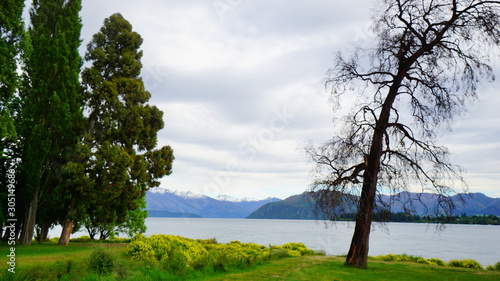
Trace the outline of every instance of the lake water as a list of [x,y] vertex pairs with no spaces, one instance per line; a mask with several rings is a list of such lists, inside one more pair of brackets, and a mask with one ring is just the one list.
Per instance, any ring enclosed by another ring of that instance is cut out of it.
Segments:
[[[271,220],[249,219],[219,219],[197,218],[146,218],[147,231],[144,235],[163,234],[177,235],[195,239],[201,239],[216,238],[219,243],[226,243],[236,240],[246,243],[255,243],[263,245],[280,245],[290,242],[301,242],[311,249],[324,251],[329,255],[344,255],[348,252],[355,224],[351,222],[328,222],[304,220]],[[485,266],[500,262],[500,226],[480,225],[447,225],[444,230],[438,231],[436,224],[396,223],[388,223],[384,225],[374,224],[370,238],[370,256],[390,254],[405,254],[430,258],[437,258],[447,261],[454,259],[473,259]],[[61,227],[56,227],[49,232],[49,237],[58,237],[61,232]],[[84,232],[78,232],[71,236],[76,237],[89,234]]]
[[[216,238],[218,242],[225,243],[236,240],[246,243],[255,243],[263,245],[280,245],[290,242],[302,242],[311,249],[324,251],[329,255],[342,255],[348,252],[355,223],[343,222],[329,223],[303,220],[212,219],[202,218],[147,218],[146,222],[147,228],[146,236],[157,234],[171,234],[196,239]],[[438,231],[436,225],[430,224],[402,223],[388,223],[383,226],[379,224],[374,224],[370,238],[370,256],[390,254],[405,254],[430,258],[439,258],[445,261],[453,259],[474,259],[480,262],[483,266],[492,265],[500,261],[500,226],[478,225],[447,225],[445,230]]]

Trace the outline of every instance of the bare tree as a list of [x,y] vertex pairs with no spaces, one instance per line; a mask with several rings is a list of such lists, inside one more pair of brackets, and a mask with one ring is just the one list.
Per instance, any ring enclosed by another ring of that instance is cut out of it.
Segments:
[[353,95],[355,89],[359,89],[358,101],[354,111],[339,121],[342,125],[338,135],[320,147],[309,146],[306,150],[315,165],[316,178],[312,185],[312,193],[320,209],[334,220],[345,205],[354,200],[357,206],[356,225],[346,261],[350,266],[366,267],[369,245],[369,238],[374,208],[388,208],[377,196],[383,189],[392,193],[408,190],[409,186],[417,184],[423,192],[434,192],[439,199],[435,212],[449,215],[455,206],[449,196],[454,195],[458,183],[466,190],[461,168],[450,163],[448,150],[437,143],[437,130],[442,127],[449,128],[452,120],[466,110],[466,101],[477,98],[478,83],[482,80],[494,81],[493,69],[489,64],[491,54],[500,44],[500,1],[458,0],[381,0],[380,10],[375,12],[373,30],[378,40],[374,47],[366,49],[358,48],[348,59],[339,53],[334,67],[329,70],[326,85],[332,89],[331,100],[336,110],[346,94]]

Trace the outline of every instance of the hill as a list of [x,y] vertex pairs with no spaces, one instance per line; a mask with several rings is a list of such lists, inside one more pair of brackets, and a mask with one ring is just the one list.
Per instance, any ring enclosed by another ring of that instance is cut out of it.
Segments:
[[[250,214],[247,218],[258,219],[316,219],[310,199],[310,195],[307,192],[302,194],[289,197],[281,201],[269,203],[263,206]],[[411,212],[416,215],[423,216],[435,214],[435,207],[439,199],[436,194],[426,193],[420,194],[407,192],[403,192],[392,196],[386,195],[382,195],[381,199],[385,202],[392,203],[391,212],[396,213]],[[480,193],[472,193],[470,194],[458,194],[452,197],[454,203],[456,208],[453,214],[460,215],[464,214],[468,216],[475,215],[491,215],[500,216],[500,198],[492,198]],[[462,204],[462,198],[465,204]]]
[[245,199],[240,200],[227,196],[220,196],[215,198],[190,192],[185,192],[171,191],[167,189],[158,188],[148,191],[146,195],[146,203],[148,212],[150,217],[192,217],[215,218],[245,218],[254,211],[267,203],[279,201],[282,199],[276,198],[268,198],[263,200]]
[[316,219],[316,218],[313,212],[313,207],[310,200],[310,196],[307,192],[299,195],[295,195],[287,198],[281,201],[266,204],[253,212],[246,218],[257,219]]

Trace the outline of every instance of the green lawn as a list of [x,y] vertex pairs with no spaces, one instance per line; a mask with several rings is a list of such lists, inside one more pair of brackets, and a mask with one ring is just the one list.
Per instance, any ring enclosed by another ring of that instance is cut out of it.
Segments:
[[[17,274],[17,279],[13,279],[11,273],[4,273],[0,276],[0,280],[134,280],[144,281],[169,280],[289,280],[415,280],[421,281],[428,280],[500,280],[500,271],[477,270],[460,268],[427,265],[410,262],[391,262],[370,260],[368,269],[358,269],[344,266],[344,258],[340,257],[311,256],[287,258],[252,266],[246,269],[223,273],[199,272],[185,276],[177,277],[159,270],[145,267],[138,262],[130,260],[125,254],[125,244],[89,244],[71,243],[70,246],[60,246],[53,244],[48,244],[28,246],[17,246],[16,252]],[[88,271],[86,261],[97,246],[103,248],[115,258],[115,267],[111,275],[99,277]],[[8,248],[6,244],[0,244],[0,255],[7,259]],[[31,279],[26,276],[36,277]]]
[[290,258],[259,266],[242,272],[226,274],[210,278],[198,279],[202,280],[286,280],[290,281],[299,280],[396,280],[414,280],[418,281],[433,280],[500,280],[500,272],[436,266],[432,266],[406,262],[393,262],[369,261],[369,269],[359,269],[348,267],[344,265],[345,258],[337,257],[309,256],[308,257]]

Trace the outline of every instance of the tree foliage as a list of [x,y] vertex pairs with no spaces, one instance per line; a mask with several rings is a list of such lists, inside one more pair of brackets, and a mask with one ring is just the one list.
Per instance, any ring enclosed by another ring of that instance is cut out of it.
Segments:
[[71,160],[74,149],[78,142],[79,125],[83,117],[79,77],[82,61],[78,51],[80,40],[81,21],[78,14],[81,9],[81,0],[57,1],[40,0],[34,1],[30,13],[32,24],[28,31],[31,47],[27,52],[24,70],[25,74],[25,84],[21,93],[21,118],[18,131],[20,135],[21,165],[19,169],[21,181],[19,185],[25,202],[26,214],[23,226],[21,242],[25,244],[31,244],[40,197],[53,191],[63,180],[60,169],[63,165]]
[[[85,59],[90,66],[81,73],[82,59],[79,54],[81,22],[80,16],[81,0],[33,0],[30,12],[31,25],[25,31],[21,19],[25,1],[7,0],[0,5],[0,144],[1,175],[15,164],[16,178],[16,215],[22,230],[17,230],[22,244],[31,244],[35,229],[40,243],[46,239],[49,228],[56,224],[64,225],[59,244],[67,244],[71,233],[85,223],[88,228],[96,230],[104,237],[120,232],[130,234],[145,231],[145,191],[159,185],[160,178],[171,173],[173,158],[172,149],[168,146],[157,148],[157,132],[164,127],[163,112],[148,103],[151,96],[140,77],[142,53],[139,49],[143,39],[119,13],[105,20],[104,26],[90,42]],[[5,223],[4,208],[2,203],[0,222]],[[5,191],[0,191],[0,199],[6,196]]]
[[[15,129],[11,109],[11,105],[14,94],[18,87],[19,78],[16,72],[20,53],[21,53],[21,42],[23,31],[22,13],[24,5],[24,1],[18,0],[4,0],[0,6],[0,142],[4,143],[4,139],[11,139],[15,137]],[[4,148],[2,144],[0,147],[0,157]]]
[[92,187],[82,191],[81,197],[86,203],[85,212],[89,217],[88,227],[106,227],[110,230],[125,223],[131,217],[131,211],[140,210],[147,189],[160,185],[158,179],[171,173],[173,157],[172,149],[168,146],[157,149],[157,132],[164,127],[163,114],[157,107],[148,104],[151,94],[145,90],[143,81],[140,77],[142,51],[138,50],[143,42],[139,34],[133,31],[130,23],[119,14],[115,14],[106,19],[99,33],[95,34],[89,45],[85,60],[92,65],[82,72],[82,81],[85,88],[85,109],[88,114],[83,141],[86,153],[81,162],[76,164],[84,171]]
[[443,127],[448,127],[454,118],[466,110],[465,101],[476,99],[479,82],[484,79],[490,81],[494,79],[492,68],[488,63],[491,56],[490,50],[500,44],[499,11],[500,1],[458,0],[435,0],[415,1],[383,0],[374,18],[373,31],[376,35],[377,43],[374,47],[356,50],[350,58],[338,53],[335,66],[329,70],[326,84],[332,88],[331,99],[336,109],[347,94],[352,94],[354,89],[359,89],[358,101],[353,112],[339,121],[340,129],[336,136],[320,147],[308,146],[307,151],[316,166],[315,171],[318,176],[312,185],[313,195],[320,209],[332,218],[336,218],[342,204],[346,203],[352,194],[360,195],[357,205],[356,227],[347,260],[348,264],[359,267],[365,267],[367,262],[369,233],[374,209],[390,209],[390,205],[384,205],[375,198],[383,191],[393,193],[404,190],[417,182],[422,192],[431,191],[439,194],[439,200],[435,210],[436,214],[450,214],[454,207],[450,198],[458,184],[466,188],[461,168],[450,163],[448,150],[438,144],[437,132]]
[[14,106],[15,94],[19,87],[19,78],[16,71],[22,49],[22,41],[23,29],[22,12],[24,5],[24,1],[20,0],[5,0],[0,6],[0,185],[2,188],[0,190],[0,225],[6,224],[7,210],[7,197],[8,193],[7,186],[7,170],[13,167],[12,159],[14,156],[11,150],[17,136],[15,128],[14,117]]

